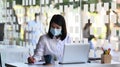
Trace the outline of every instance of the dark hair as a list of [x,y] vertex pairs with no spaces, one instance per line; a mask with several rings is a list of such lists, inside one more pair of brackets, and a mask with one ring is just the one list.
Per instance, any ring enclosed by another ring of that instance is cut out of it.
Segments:
[[91,26],[93,24],[90,23],[90,19],[88,19],[88,23],[85,24],[84,30],[85,30]]
[[59,35],[59,36],[61,40],[64,40],[67,34],[66,23],[64,17],[61,15],[57,14],[53,16],[50,22],[48,33],[48,36],[51,38],[53,38],[53,36],[51,32],[50,33],[51,24],[54,23],[55,23],[61,26],[62,27],[62,31],[60,32],[63,34]]
[[34,17],[35,16],[36,17],[40,15],[40,13],[35,13]]
[[88,41],[90,41],[94,38],[96,37],[94,35],[90,35],[88,38]]

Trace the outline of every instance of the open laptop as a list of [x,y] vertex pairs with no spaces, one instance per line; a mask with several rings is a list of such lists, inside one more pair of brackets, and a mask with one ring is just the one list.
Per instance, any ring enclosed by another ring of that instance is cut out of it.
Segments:
[[61,62],[60,60],[60,64],[68,64],[71,63],[69,64],[74,63],[87,63],[89,55],[90,47],[90,45],[88,44],[72,43],[70,44],[65,44],[64,52],[63,57]]

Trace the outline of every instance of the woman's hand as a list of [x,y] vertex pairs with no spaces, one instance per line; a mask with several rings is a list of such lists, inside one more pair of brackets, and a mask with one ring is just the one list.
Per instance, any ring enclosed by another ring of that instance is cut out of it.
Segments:
[[28,57],[28,63],[34,63],[35,62],[35,58],[32,57]]

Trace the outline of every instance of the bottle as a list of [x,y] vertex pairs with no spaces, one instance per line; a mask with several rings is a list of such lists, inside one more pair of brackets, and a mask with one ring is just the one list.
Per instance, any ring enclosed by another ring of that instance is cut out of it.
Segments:
[[58,58],[55,56],[54,57],[54,64],[57,65],[59,64]]

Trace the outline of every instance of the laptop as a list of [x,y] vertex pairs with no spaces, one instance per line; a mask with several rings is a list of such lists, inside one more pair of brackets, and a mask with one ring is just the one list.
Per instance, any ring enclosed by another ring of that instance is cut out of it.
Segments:
[[70,44],[65,44],[64,52],[63,57],[61,62],[60,60],[60,64],[65,64],[78,63],[87,63],[89,58],[90,45],[88,44],[74,43],[68,43]]

